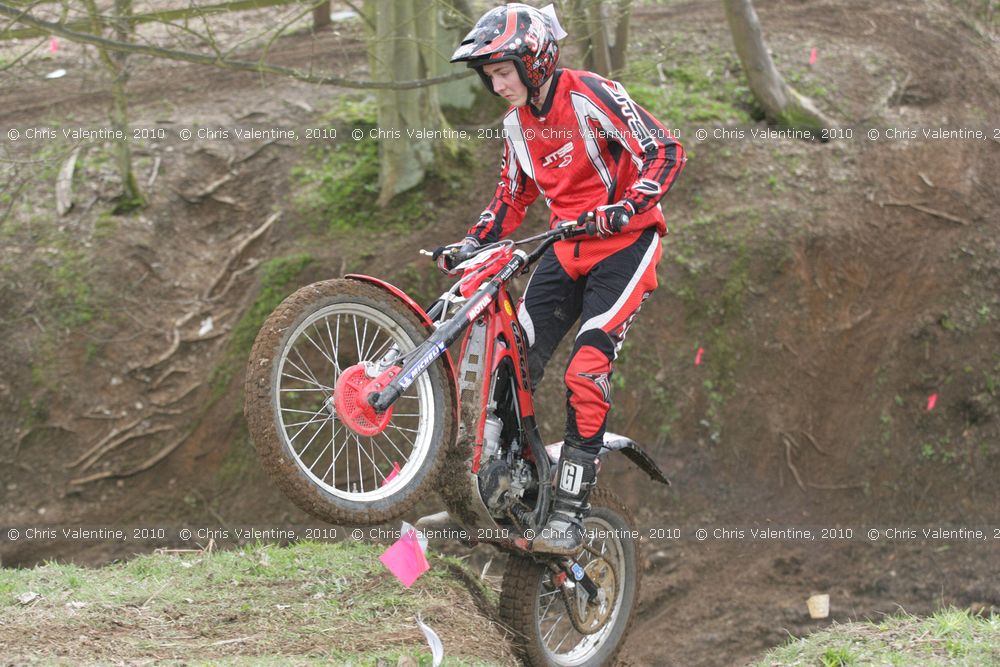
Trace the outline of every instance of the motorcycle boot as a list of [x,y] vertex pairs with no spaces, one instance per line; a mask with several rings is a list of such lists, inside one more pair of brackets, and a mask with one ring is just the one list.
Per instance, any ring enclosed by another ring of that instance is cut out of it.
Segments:
[[588,500],[597,478],[597,456],[578,447],[568,440],[563,445],[556,476],[556,493],[553,505],[553,510],[546,524],[530,544],[533,552],[563,556],[574,556],[581,550],[583,542],[583,521],[589,514],[591,509]]

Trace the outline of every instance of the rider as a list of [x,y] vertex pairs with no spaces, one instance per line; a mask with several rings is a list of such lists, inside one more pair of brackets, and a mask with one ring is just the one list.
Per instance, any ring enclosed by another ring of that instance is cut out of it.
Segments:
[[[666,228],[659,201],[667,192],[687,161],[683,148],[655,118],[633,101],[621,85],[590,72],[556,68],[559,52],[557,41],[565,36],[550,6],[542,10],[516,3],[494,8],[482,16],[451,57],[453,62],[465,62],[477,71],[487,89],[512,104],[504,118],[505,140],[500,180],[492,200],[464,241],[448,247],[468,257],[477,247],[510,235],[522,222],[527,207],[542,193],[551,211],[551,223],[572,218],[588,226],[592,236],[559,241],[544,254],[529,281],[517,316],[529,343],[529,375],[534,389],[557,345],[579,317],[582,321],[564,378],[567,388],[567,425],[558,471],[554,510],[547,525],[532,542],[532,551],[573,556],[582,544],[582,520],[589,512],[588,498],[597,476],[596,457],[602,443],[610,404],[612,364],[643,302],[657,286],[656,269]],[[443,270],[451,269],[452,256],[440,247],[435,254]]]

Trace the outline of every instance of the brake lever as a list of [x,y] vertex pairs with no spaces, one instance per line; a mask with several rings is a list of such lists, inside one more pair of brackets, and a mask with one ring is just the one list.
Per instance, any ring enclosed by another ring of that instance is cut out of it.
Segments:
[[[565,239],[573,238],[579,236],[590,235],[590,224],[580,225],[576,220],[568,220],[559,224],[556,228],[566,233],[561,236]],[[593,219],[591,217],[588,222]]]

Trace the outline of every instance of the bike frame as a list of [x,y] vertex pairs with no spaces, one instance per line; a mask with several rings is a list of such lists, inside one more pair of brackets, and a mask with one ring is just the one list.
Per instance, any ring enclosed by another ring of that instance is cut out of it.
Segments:
[[[537,429],[527,364],[527,342],[516,316],[516,309],[508,290],[508,284],[540,258],[557,241],[585,233],[574,221],[567,221],[542,234],[522,240],[519,244],[541,241],[530,253],[514,248],[514,242],[506,241],[480,248],[476,255],[455,268],[466,270],[463,277],[437,300],[425,314],[436,329],[424,342],[407,355],[401,368],[386,377],[391,378],[381,391],[372,392],[368,401],[378,413],[389,409],[410,384],[459,339],[463,337],[458,367],[458,390],[463,444],[471,445],[468,460],[470,473],[474,478],[480,469],[486,419],[502,366],[506,365],[513,375],[515,396],[514,400],[524,457],[534,462],[540,482],[537,501],[528,528],[537,529],[544,525],[551,497],[551,487],[545,481],[551,478],[551,463]],[[478,519],[490,526],[496,525],[488,511],[477,511]],[[449,318],[445,319],[452,303],[460,303],[464,298],[466,302]],[[477,487],[474,499],[482,506]]]

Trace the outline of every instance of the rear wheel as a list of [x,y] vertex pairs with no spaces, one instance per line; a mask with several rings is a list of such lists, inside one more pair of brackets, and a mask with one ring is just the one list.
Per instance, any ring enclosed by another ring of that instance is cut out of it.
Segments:
[[636,541],[627,537],[633,523],[630,513],[618,498],[609,491],[598,488],[591,493],[592,512],[585,520],[584,550],[578,560],[601,590],[600,603],[585,603],[581,585],[568,594],[553,585],[551,569],[531,558],[512,556],[508,562],[502,584],[500,607],[501,619],[514,630],[519,651],[527,664],[535,666],[580,666],[595,667],[611,663],[623,644],[634,618],[634,608],[638,602],[640,583]]
[[296,506],[327,522],[354,525],[391,521],[406,512],[431,486],[443,460],[442,449],[455,438],[454,395],[443,360],[437,360],[409,386],[392,408],[391,417],[381,432],[369,436],[356,433],[337,414],[333,392],[342,373],[362,362],[377,362],[395,347],[405,356],[427,337],[425,325],[395,296],[375,286],[351,280],[331,280],[304,287],[286,299],[266,321],[255,341],[247,373],[245,415],[262,464]]

